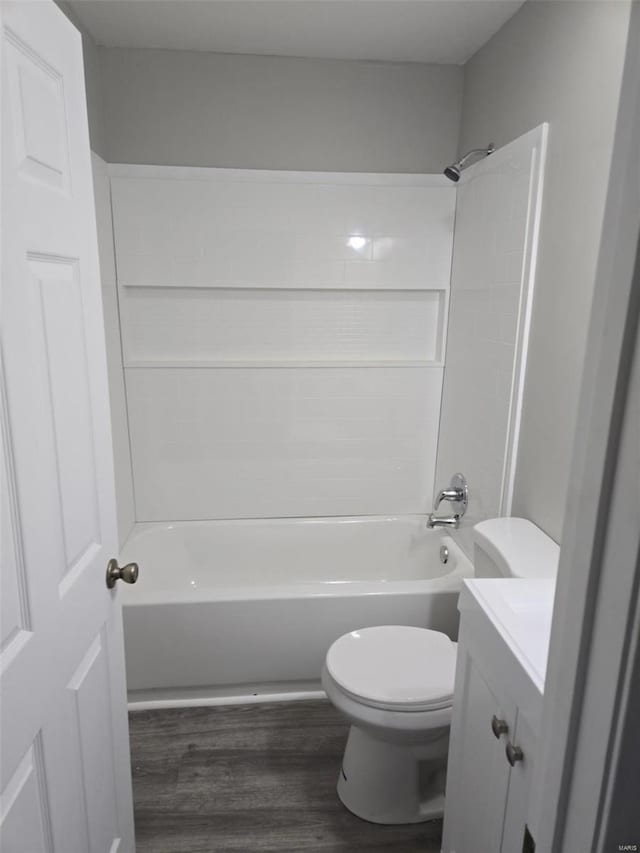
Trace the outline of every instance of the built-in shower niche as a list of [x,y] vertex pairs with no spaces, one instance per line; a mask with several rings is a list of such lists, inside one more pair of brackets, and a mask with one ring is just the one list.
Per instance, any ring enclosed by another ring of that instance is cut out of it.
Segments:
[[138,521],[277,516],[382,514],[426,512],[431,503],[444,359],[455,198],[455,189],[439,176],[328,174],[114,166],[111,179],[121,327]]
[[443,290],[344,290],[239,288],[145,287],[127,287],[121,299],[125,367],[229,367],[355,365],[442,366],[444,322],[447,292]]

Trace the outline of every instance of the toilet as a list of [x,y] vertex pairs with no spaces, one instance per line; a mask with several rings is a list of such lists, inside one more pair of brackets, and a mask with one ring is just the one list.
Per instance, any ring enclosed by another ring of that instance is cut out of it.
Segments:
[[327,655],[322,675],[322,683],[329,699],[351,724],[338,782],[338,797],[351,812],[368,821],[386,824],[414,823],[442,816],[444,807],[444,786],[456,662],[456,645],[444,633],[415,627],[390,625],[366,628],[346,634],[333,643]]
[[[443,813],[447,755],[454,689],[457,645],[444,633],[423,628],[385,624],[353,631],[334,641],[327,654],[322,674],[322,684],[329,699],[351,724],[337,786],[338,796],[347,809],[364,820],[384,824],[416,823],[441,817]],[[559,547],[537,527],[525,519],[499,518],[479,523],[474,529],[474,570],[476,577],[536,578],[553,576],[557,570]]]

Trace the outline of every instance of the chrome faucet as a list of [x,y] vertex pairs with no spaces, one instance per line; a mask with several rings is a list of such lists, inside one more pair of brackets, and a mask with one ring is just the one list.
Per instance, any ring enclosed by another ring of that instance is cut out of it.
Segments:
[[450,483],[449,488],[441,489],[437,494],[434,505],[434,510],[437,510],[443,500],[459,504],[457,510],[452,516],[436,516],[433,512],[428,515],[427,522],[427,527],[431,529],[439,527],[458,528],[460,520],[465,513],[468,505],[468,486],[464,475],[458,473],[453,476]]
[[453,516],[445,517],[436,516],[432,513],[430,513],[427,518],[427,527],[430,529],[441,527],[446,527],[456,529],[459,527],[460,515],[455,513]]

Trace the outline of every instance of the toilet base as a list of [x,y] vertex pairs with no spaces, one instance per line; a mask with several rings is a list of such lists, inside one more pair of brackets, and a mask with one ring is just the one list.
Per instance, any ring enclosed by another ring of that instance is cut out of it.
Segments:
[[384,824],[418,823],[442,817],[444,809],[444,796],[448,742],[448,729],[428,733],[434,736],[424,744],[406,745],[381,741],[357,726],[351,726],[337,786],[338,796],[347,809],[357,816],[370,822]]

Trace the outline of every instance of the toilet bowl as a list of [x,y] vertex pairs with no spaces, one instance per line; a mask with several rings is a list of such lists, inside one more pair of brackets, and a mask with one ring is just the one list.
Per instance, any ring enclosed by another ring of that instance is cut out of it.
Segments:
[[456,645],[445,634],[432,630],[403,626],[379,626],[351,632],[336,640],[328,651],[322,675],[322,683],[329,699],[351,724],[338,783],[338,797],[351,812],[370,822],[388,824],[413,823],[434,819],[443,815],[445,779],[456,661]]

